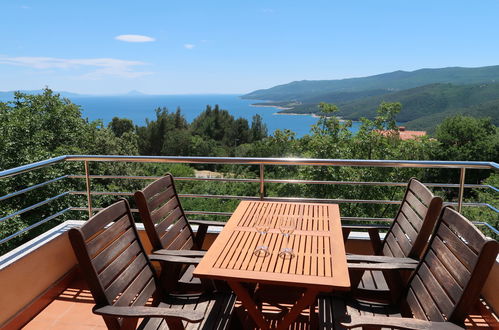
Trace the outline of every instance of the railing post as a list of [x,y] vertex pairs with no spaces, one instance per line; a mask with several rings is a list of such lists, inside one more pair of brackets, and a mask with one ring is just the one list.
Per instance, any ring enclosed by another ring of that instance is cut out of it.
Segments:
[[264,188],[264,164],[260,164],[260,199],[263,200],[264,198],[265,191]]
[[460,172],[459,194],[458,201],[458,212],[461,213],[462,206],[463,200],[464,191],[465,173],[466,169],[463,167]]
[[88,161],[84,161],[85,171],[86,184],[87,200],[88,214],[90,219],[93,215],[92,202],[91,191],[89,167],[89,163]]

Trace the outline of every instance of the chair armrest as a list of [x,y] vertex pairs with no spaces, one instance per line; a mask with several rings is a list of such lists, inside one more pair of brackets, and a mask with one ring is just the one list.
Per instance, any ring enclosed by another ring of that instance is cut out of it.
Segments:
[[192,250],[176,250],[160,249],[162,250],[157,250],[153,251],[153,254],[158,255],[168,255],[172,256],[189,257],[202,257],[205,255],[206,251]]
[[359,229],[369,229],[373,228],[380,229],[389,229],[390,227],[391,226],[381,225],[374,225],[376,224],[370,225],[344,225],[342,224],[341,228],[354,229],[352,230]]
[[205,237],[209,226],[216,226],[221,227],[225,226],[225,222],[212,221],[204,220],[189,220],[190,225],[194,224],[198,224],[198,229],[195,238],[194,238],[197,245],[199,249],[202,249]]
[[342,325],[348,328],[360,327],[362,326],[387,327],[401,329],[413,329],[422,330],[426,329],[447,330],[460,330],[464,329],[450,322],[434,322],[415,319],[410,318],[388,317],[362,316],[352,316],[350,322],[341,322]]
[[216,226],[221,227],[225,226],[225,222],[216,221],[202,220],[188,220],[189,224],[193,224],[211,226]]
[[406,263],[348,263],[347,265],[349,270],[414,270],[419,265],[414,263],[410,264]]
[[347,262],[354,262],[377,263],[391,263],[418,264],[418,261],[411,258],[398,258],[386,256],[361,255],[355,254],[348,254],[347,257]]
[[175,309],[160,307],[136,306],[138,307],[122,306],[109,306],[99,307],[95,306],[93,309],[93,313],[101,315],[116,317],[127,317],[134,318],[155,317],[183,320],[195,323],[201,322],[204,318],[204,313],[199,311],[188,311],[181,309]]
[[167,262],[168,263],[178,263],[183,264],[196,265],[200,262],[202,258],[194,257],[186,257],[182,256],[166,255],[153,254],[148,256],[151,261]]

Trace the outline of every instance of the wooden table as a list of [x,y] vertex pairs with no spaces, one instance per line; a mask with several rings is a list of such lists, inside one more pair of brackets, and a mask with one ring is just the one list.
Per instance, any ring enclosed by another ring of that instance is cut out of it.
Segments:
[[[284,329],[294,322],[303,309],[313,304],[319,292],[329,292],[333,290],[347,290],[350,286],[338,204],[293,203],[252,201],[242,201],[194,271],[194,276],[227,281],[257,325],[263,329],[268,329],[269,325],[249,293],[242,284],[248,282],[299,287],[304,288],[305,292],[278,325],[278,329]],[[283,215],[297,216],[297,227],[288,240],[296,256],[290,259],[283,259],[278,255],[285,242],[285,238],[279,231],[277,218]],[[253,254],[254,249],[262,243],[261,236],[253,226],[256,219],[263,216],[269,216],[273,219],[269,231],[264,236],[264,241],[271,253],[268,257],[258,257]]]

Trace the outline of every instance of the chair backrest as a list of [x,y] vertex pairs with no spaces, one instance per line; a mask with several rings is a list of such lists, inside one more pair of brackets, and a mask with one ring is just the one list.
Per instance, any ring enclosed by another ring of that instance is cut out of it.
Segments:
[[[151,264],[140,241],[127,201],[123,200],[111,205],[94,216],[78,229],[73,228],[69,232],[69,237],[84,277],[88,284],[97,306],[113,305],[118,306],[143,306],[156,291],[157,285],[157,280]],[[108,328],[119,328],[121,320],[109,317],[103,317]]]
[[154,250],[163,249],[190,249],[197,248],[194,238],[193,232],[188,222],[178,196],[175,186],[173,176],[169,173],[153,182],[142,190],[135,192],[135,199],[143,223]]
[[427,245],[442,207],[442,198],[433,195],[431,191],[423,184],[412,177],[408,184],[405,194],[398,212],[391,226],[384,239],[382,247],[382,254],[387,256],[400,257],[407,257],[420,259]]
[[499,247],[499,243],[493,239],[487,238],[468,220],[450,207],[445,207],[441,213],[435,234],[430,241],[430,245],[417,269],[410,280],[406,297],[406,303],[415,318],[439,322],[448,321],[461,325],[470,310],[478,300],[482,288],[493,264],[496,259]]

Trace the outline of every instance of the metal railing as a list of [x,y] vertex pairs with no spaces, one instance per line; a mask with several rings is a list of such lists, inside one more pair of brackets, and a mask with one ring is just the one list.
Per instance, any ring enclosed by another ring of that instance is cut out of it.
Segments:
[[[386,200],[340,199],[309,198],[303,197],[265,197],[265,184],[301,184],[382,186],[403,187],[407,183],[401,182],[331,181],[291,179],[274,179],[265,177],[265,166],[313,166],[417,168],[460,169],[459,183],[426,183],[429,187],[452,188],[458,188],[458,201],[446,204],[456,205],[459,212],[465,206],[486,207],[494,212],[499,213],[498,207],[485,203],[463,203],[464,189],[474,189],[478,188],[489,189],[498,192],[498,188],[489,185],[471,184],[465,184],[466,170],[482,169],[499,170],[499,164],[491,162],[447,161],[371,160],[333,159],[273,158],[202,157],[161,156],[70,155],[66,155],[6,170],[0,172],[0,180],[60,163],[67,162],[83,162],[85,174],[67,174],[0,196],[0,202],[66,179],[85,179],[86,191],[66,191],[4,216],[0,218],[0,224],[21,214],[47,204],[54,200],[70,195],[84,195],[88,198],[86,207],[76,206],[68,207],[10,235],[0,239],[0,245],[69,211],[79,211],[86,210],[89,217],[100,208],[93,208],[93,196],[99,195],[118,196],[129,196],[134,192],[91,191],[91,179],[114,179],[147,180],[157,179],[157,176],[111,175],[90,174],[90,162],[171,163],[198,164],[255,165],[259,167],[259,178],[233,178],[229,177],[213,178],[177,177],[178,181],[208,181],[246,183],[254,183],[259,185],[259,196],[216,195],[206,194],[180,194],[180,197],[250,200],[267,200],[313,202],[389,204],[398,204],[402,201]],[[193,214],[230,216],[231,212],[220,212],[197,210],[192,210],[185,213]],[[391,221],[387,218],[345,217],[341,220],[354,221]],[[485,226],[499,236],[499,231],[486,222],[476,222],[476,224]]]

